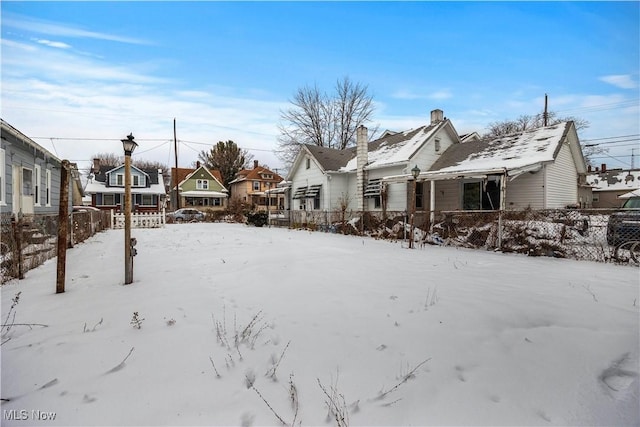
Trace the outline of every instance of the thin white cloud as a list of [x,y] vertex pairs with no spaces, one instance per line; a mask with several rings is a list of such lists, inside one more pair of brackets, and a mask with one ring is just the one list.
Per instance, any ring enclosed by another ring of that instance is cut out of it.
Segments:
[[63,42],[49,41],[51,40],[43,39],[36,39],[37,43],[51,47],[63,49],[67,49],[71,48],[71,46]]
[[638,87],[638,82],[634,81],[631,75],[626,74],[624,75],[609,75],[600,77],[599,80],[617,87],[624,89],[634,89]]
[[11,13],[5,13],[2,22],[3,27],[8,28],[13,28],[35,33],[61,37],[83,38],[87,38],[111,41],[130,44],[151,44],[150,42],[140,39],[118,35],[91,31],[71,26],[47,21],[39,20]]
[[440,100],[449,99],[453,97],[453,95],[449,89],[442,89],[426,94],[405,89],[400,89],[391,94],[391,97],[396,99],[411,100],[417,100],[421,99],[430,100]]
[[427,98],[429,99],[440,100],[449,99],[453,96],[451,92],[447,89],[442,89],[428,95]]

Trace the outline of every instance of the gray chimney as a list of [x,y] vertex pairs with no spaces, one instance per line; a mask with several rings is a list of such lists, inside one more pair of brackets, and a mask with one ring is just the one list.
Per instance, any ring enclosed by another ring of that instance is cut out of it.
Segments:
[[254,167],[252,168],[257,169],[259,164],[258,160],[254,160]]
[[356,183],[357,187],[356,193],[356,208],[359,210],[364,212],[364,199],[365,177],[365,173],[364,169],[368,162],[368,130],[365,126],[361,125],[357,129],[356,133],[357,139],[357,179]]
[[431,111],[431,124],[434,125],[444,120],[443,115],[443,111],[439,109],[436,109]]

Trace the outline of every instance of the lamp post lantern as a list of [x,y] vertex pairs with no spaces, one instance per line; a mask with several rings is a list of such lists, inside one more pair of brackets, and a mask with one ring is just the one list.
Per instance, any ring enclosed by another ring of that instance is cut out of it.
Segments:
[[410,229],[409,248],[414,248],[414,220],[416,205],[416,197],[417,179],[421,171],[416,164],[411,170],[413,178],[412,202],[411,205]]
[[125,285],[133,283],[133,261],[131,231],[131,212],[132,208],[131,197],[131,156],[133,152],[138,145],[134,140],[134,136],[130,133],[126,139],[122,140],[125,157],[125,174],[124,179],[125,183],[124,206],[124,222],[125,236],[124,240],[125,248]]

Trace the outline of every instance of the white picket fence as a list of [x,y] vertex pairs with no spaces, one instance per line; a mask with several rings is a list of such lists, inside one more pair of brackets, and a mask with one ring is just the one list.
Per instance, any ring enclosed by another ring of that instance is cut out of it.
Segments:
[[[164,209],[160,212],[135,212],[131,214],[131,228],[155,228],[164,227],[166,220],[165,210]],[[124,229],[125,219],[124,213],[117,213],[111,210],[111,228],[118,229]]]

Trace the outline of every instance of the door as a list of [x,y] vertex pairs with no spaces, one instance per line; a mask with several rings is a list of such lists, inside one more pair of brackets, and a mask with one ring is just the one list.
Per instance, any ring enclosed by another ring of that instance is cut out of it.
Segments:
[[19,166],[14,165],[12,171],[12,182],[13,186],[12,205],[12,212],[16,215],[20,213],[25,214],[34,214],[34,198],[33,191],[34,187],[33,176],[33,170]]

